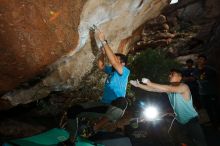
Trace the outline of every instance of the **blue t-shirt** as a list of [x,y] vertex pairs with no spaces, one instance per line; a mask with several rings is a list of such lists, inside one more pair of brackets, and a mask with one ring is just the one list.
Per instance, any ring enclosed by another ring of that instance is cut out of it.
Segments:
[[198,114],[193,106],[192,97],[191,95],[190,100],[185,100],[181,94],[179,93],[167,93],[169,98],[169,100],[171,104],[171,106],[172,106],[175,113],[175,117],[179,123],[180,122],[182,124],[186,124],[188,122],[193,118],[197,117],[198,115]]
[[105,83],[104,89],[104,93],[102,97],[102,102],[105,103],[110,103],[114,100],[120,97],[125,97],[129,74],[130,74],[130,70],[127,68],[123,66],[123,71],[122,75],[120,74],[115,70],[113,72],[113,68],[110,66],[105,66],[104,71],[108,76]]

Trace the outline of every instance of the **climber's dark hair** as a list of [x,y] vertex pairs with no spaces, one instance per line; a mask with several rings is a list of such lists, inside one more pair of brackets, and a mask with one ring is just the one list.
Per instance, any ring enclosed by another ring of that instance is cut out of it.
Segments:
[[170,73],[176,73],[180,75],[182,78],[183,75],[181,70],[180,69],[172,68],[174,69],[170,69]]
[[115,53],[115,55],[120,57],[120,59],[121,63],[125,63],[125,65],[127,65],[127,61],[128,59],[126,55],[119,53]]

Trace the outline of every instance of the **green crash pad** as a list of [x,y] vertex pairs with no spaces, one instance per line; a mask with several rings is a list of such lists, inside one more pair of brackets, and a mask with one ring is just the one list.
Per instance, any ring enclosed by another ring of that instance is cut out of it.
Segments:
[[[69,137],[70,136],[68,132],[63,129],[55,128],[53,129],[52,129],[43,133],[29,137],[13,140],[12,140],[7,143],[3,144],[3,146],[39,146],[57,146],[57,144],[61,142],[66,141]],[[97,144],[84,138],[78,137],[76,143],[75,141],[75,146],[103,146],[105,145],[99,144]]]
[[95,143],[86,139],[79,137],[78,137],[76,142],[75,145],[76,146],[103,146],[105,145]]
[[62,142],[68,139],[69,137],[69,133],[63,129],[55,128],[53,129],[52,129],[43,133],[29,137],[13,140],[9,141],[9,143],[15,144],[21,146],[55,146],[60,142]]

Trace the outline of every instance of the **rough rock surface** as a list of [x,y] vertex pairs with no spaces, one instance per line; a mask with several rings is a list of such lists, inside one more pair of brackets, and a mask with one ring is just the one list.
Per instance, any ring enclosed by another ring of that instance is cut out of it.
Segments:
[[[179,56],[202,53],[206,54],[208,58],[209,64],[210,64],[217,69],[216,70],[220,73],[220,64],[215,60],[218,60],[219,53],[220,47],[220,41],[216,41],[220,39],[219,33],[220,23],[220,1],[216,0],[208,0],[204,1],[196,0],[180,0],[178,4],[175,6],[171,8],[167,8],[168,10],[166,14],[173,17],[178,17],[181,22],[185,23],[185,29],[189,26],[187,32],[191,33],[191,39],[190,39],[185,43],[185,47],[183,48],[180,47],[178,48],[180,52]],[[168,11],[173,9],[176,10],[173,14]]]
[[0,79],[0,94],[4,93],[14,88],[23,82],[24,82],[45,71],[46,67],[58,59],[63,55],[68,53],[76,47],[78,39],[78,34],[77,29],[80,19],[80,13],[82,9],[84,1],[75,1],[69,0],[64,2],[60,0],[50,1],[32,1],[22,0],[18,1],[10,0],[1,0],[0,9],[0,38],[1,58],[0,62],[1,66]]
[[94,65],[94,62],[97,57],[97,48],[92,47],[90,41],[89,28],[94,24],[104,31],[109,42],[114,51],[117,51],[120,41],[132,35],[133,32],[147,20],[157,16],[167,4],[167,0],[128,0],[124,1],[114,0],[109,1],[101,0],[90,0],[86,1],[76,0],[70,0],[64,1],[60,0],[50,1],[39,1],[41,0],[31,1],[23,0],[16,2],[13,0],[1,0],[0,5],[0,17],[1,23],[0,25],[1,57],[0,66],[1,64],[0,79],[0,92],[3,96],[1,98],[1,109],[6,109],[21,103],[27,103],[47,96],[51,91],[64,90],[72,90],[81,85],[81,81],[84,76],[89,74]]
[[[142,38],[139,44],[142,47],[137,47],[137,49],[143,48],[142,46],[148,47],[152,47],[156,49],[161,49],[166,50],[173,57],[177,57],[184,58],[185,55],[187,59],[200,53],[203,53],[207,55],[210,64],[216,68],[220,71],[219,67],[220,65],[215,61],[219,53],[219,41],[217,41],[219,38],[219,29],[220,21],[219,23],[220,11],[220,1],[216,0],[205,1],[195,0],[179,0],[179,2],[175,4],[167,6],[162,13],[166,19],[165,22],[158,22],[159,17],[150,21],[145,24],[145,28],[142,32]],[[164,31],[166,31],[166,35],[164,35]],[[158,35],[160,36],[158,39]],[[174,34],[174,36],[171,35]]]

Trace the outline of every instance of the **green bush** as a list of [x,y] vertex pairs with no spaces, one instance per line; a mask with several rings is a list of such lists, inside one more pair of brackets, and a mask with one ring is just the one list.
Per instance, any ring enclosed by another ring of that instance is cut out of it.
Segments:
[[131,70],[131,79],[139,79],[139,80],[144,77],[149,78],[151,81],[159,83],[166,83],[168,80],[168,76],[170,69],[175,68],[181,68],[181,67],[180,63],[179,63],[173,59],[166,57],[166,53],[165,52],[151,49],[147,49],[147,50],[140,53],[134,56],[129,58],[129,67]]

